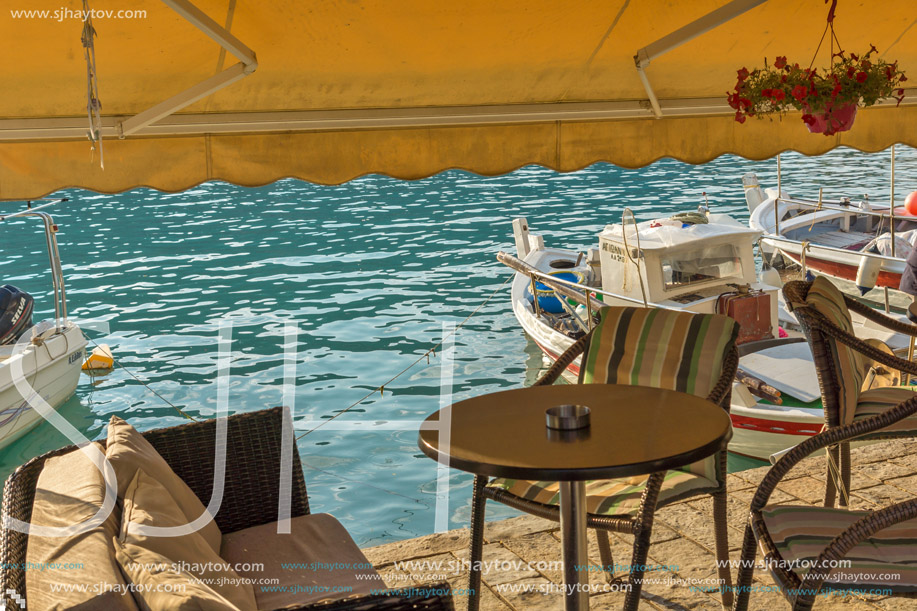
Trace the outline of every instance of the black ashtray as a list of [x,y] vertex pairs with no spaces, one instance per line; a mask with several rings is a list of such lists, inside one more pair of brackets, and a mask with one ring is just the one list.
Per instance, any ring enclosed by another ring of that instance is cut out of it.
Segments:
[[567,405],[560,405],[549,408],[545,411],[546,419],[546,426],[550,429],[567,431],[588,428],[590,425],[590,408],[586,406],[566,404]]

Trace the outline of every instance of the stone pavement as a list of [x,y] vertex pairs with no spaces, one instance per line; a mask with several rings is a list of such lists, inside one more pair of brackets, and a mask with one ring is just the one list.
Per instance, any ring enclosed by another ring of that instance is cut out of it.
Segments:
[[[487,523],[485,533],[484,561],[494,568],[485,572],[481,611],[532,611],[564,609],[561,590],[549,591],[562,582],[561,551],[557,523],[526,515]],[[657,513],[648,563],[673,569],[653,571],[645,577],[656,582],[643,585],[641,609],[676,611],[687,609],[720,610],[719,593],[707,593],[691,587],[716,584],[711,497],[700,497],[661,508]],[[467,572],[457,570],[468,557],[469,532],[467,528],[382,545],[362,550],[391,587],[408,587],[434,581],[448,581],[454,589],[467,588]],[[917,496],[917,440],[894,440],[854,449],[850,507],[857,509],[874,509]],[[770,502],[820,505],[824,490],[825,454],[820,452],[803,461],[789,473],[772,497]],[[728,475],[730,556],[737,561],[750,500],[768,466]],[[915,599],[865,597],[854,595],[846,598],[834,597],[817,600],[815,609],[917,610]],[[763,569],[755,572],[755,584],[763,589],[752,593],[750,609],[774,611],[790,608],[782,595],[770,590],[775,584]],[[624,599],[623,591],[593,592],[590,609],[620,609]],[[611,533],[615,564],[630,563],[631,536]],[[593,531],[589,532],[589,560],[597,566],[590,574],[590,583],[599,588],[608,583],[598,569],[599,555]],[[455,596],[456,609],[466,609],[461,596]]]

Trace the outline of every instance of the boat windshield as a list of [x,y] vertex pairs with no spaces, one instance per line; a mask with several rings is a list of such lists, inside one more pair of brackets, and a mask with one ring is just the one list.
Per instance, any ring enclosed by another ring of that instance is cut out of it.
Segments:
[[665,290],[671,290],[694,284],[720,279],[741,277],[742,270],[738,247],[733,244],[720,244],[686,252],[674,253],[670,256],[663,256],[661,260]]

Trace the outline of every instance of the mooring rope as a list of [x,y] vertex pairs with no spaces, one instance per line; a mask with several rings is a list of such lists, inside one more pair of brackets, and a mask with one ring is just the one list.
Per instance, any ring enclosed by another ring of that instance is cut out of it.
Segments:
[[[149,385],[138,377],[125,366],[117,360],[113,359],[113,364],[125,371],[130,376],[136,381],[176,411],[185,418],[195,422],[199,422],[199,420],[187,413],[164,397]],[[90,338],[83,331],[83,336],[91,343],[98,348],[100,346],[94,340]]]

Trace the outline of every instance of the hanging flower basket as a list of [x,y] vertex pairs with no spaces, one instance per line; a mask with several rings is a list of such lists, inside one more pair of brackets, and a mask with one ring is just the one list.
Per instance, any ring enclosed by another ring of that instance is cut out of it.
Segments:
[[847,131],[852,127],[858,108],[856,104],[851,102],[834,109],[830,105],[825,112],[819,113],[812,112],[811,108],[807,108],[805,116],[811,117],[806,123],[810,133],[816,133],[827,134],[838,132]]
[[790,63],[785,56],[778,56],[770,66],[765,58],[765,68],[750,70],[744,67],[737,71],[737,81],[734,91],[727,93],[727,102],[736,111],[735,120],[743,124],[748,117],[760,117],[797,110],[802,111],[802,119],[811,133],[821,133],[827,136],[851,129],[858,106],[869,107],[885,99],[896,99],[899,106],[904,96],[903,83],[908,80],[896,61],[888,62],[878,56],[877,48],[872,45],[866,53],[859,55],[841,50],[834,52],[834,44],[840,45],[834,33],[833,23],[836,0],[830,7],[825,35],[830,31],[831,65],[821,70],[801,67],[799,63]]

